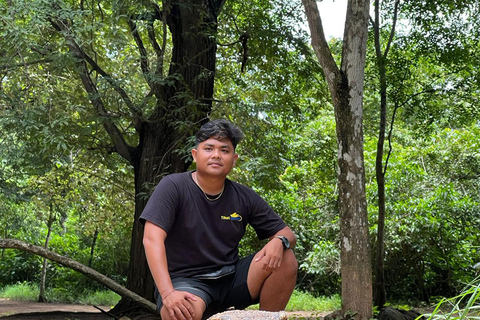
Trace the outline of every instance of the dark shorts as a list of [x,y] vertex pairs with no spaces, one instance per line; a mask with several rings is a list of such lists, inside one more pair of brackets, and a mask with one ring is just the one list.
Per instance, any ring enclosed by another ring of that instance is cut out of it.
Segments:
[[[175,289],[181,291],[186,291],[200,297],[205,303],[207,307],[203,317],[205,319],[214,314],[225,310],[231,307],[238,309],[243,309],[253,304],[258,303],[258,299],[252,300],[247,284],[248,271],[254,256],[253,254],[242,259],[236,264],[236,268],[234,273],[222,277],[218,279],[201,279],[180,277],[178,278],[172,278],[172,283]],[[157,311],[160,311],[163,305],[161,297],[156,290]]]

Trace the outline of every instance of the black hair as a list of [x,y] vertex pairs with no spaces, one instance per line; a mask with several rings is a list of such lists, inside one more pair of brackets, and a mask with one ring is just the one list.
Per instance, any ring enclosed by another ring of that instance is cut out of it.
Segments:
[[244,135],[242,131],[237,127],[228,121],[224,119],[216,119],[218,120],[213,120],[204,124],[195,135],[195,140],[197,146],[202,142],[212,138],[220,140],[227,139],[231,141],[234,148],[235,149],[238,143],[243,139]]

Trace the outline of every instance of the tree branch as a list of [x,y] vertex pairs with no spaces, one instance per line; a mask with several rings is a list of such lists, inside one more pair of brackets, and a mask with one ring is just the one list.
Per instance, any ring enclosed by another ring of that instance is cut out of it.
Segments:
[[380,9],[379,0],[375,0],[374,11],[375,15],[375,19],[371,21],[374,29],[374,37],[375,49],[377,60],[380,60],[382,56],[381,48],[380,43]]
[[76,57],[85,61],[98,73],[103,76],[112,87],[117,92],[133,114],[134,118],[138,121],[142,118],[142,113],[134,104],[128,96],[124,89],[120,87],[118,83],[107,73],[78,45],[67,26],[67,24],[62,21],[58,20],[55,21],[51,19],[51,22],[58,30],[63,32],[67,41],[69,47],[72,52]]
[[149,80],[148,73],[149,75],[148,55],[145,47],[138,31],[136,23],[131,19],[128,19],[128,24],[132,35],[137,45],[140,55],[140,65],[145,78],[150,87],[151,87],[150,78]]
[[154,21],[148,21],[147,28],[149,40],[153,48],[157,58],[157,64],[155,70],[156,75],[163,75],[164,59],[164,55],[166,46],[167,38],[167,25],[166,21],[167,11],[169,5],[168,1],[163,1],[163,11],[160,11],[159,7],[156,3],[152,2],[151,4],[157,16],[159,16],[162,23],[162,47],[158,43],[156,37],[154,25]]
[[148,31],[148,36],[157,58],[157,64],[155,70],[155,74],[162,75],[160,74],[163,74],[164,54],[163,56],[164,51],[163,50],[159,45],[156,39],[156,36],[154,27],[153,23],[149,22],[147,27]]
[[[322,67],[329,86],[337,83],[340,78],[340,71],[332,55],[325,37],[321,17],[315,0],[302,0],[309,25],[310,31],[311,31],[312,45],[316,55]],[[332,89],[330,92],[334,92]]]
[[428,89],[428,90],[421,91],[414,94],[410,96],[404,101],[400,104],[396,103],[395,104],[390,124],[390,127],[388,135],[388,140],[389,148],[386,159],[383,172],[385,173],[387,169],[389,160],[391,154],[393,149],[392,144],[392,139],[394,123],[398,109],[402,107],[415,97],[423,94],[436,92],[432,89]]
[[[149,13],[137,15],[129,15],[128,24],[140,54],[140,63],[142,71],[147,83],[151,89],[150,93],[155,93],[157,97],[164,94],[164,90],[161,90],[156,79],[163,76],[164,62],[164,56],[167,39],[167,27],[166,20],[168,4],[168,1],[163,1],[163,11],[161,11],[158,5],[151,0],[149,4],[153,10]],[[136,26],[135,20],[144,20],[147,24],[147,32],[149,41],[156,55],[156,64],[154,68],[154,76],[151,75],[151,71],[148,62],[147,51]],[[159,19],[162,23],[162,45],[160,46],[156,38],[154,22]]]
[[0,239],[0,248],[5,249],[18,249],[29,253],[38,255],[74,270],[90,278],[107,287],[122,296],[122,297],[130,299],[149,311],[156,314],[156,305],[133,292],[120,285],[111,279],[100,273],[76,261],[44,248],[13,239]]
[[68,47],[73,54],[78,60],[78,72],[90,100],[96,110],[98,115],[104,119],[103,125],[115,145],[115,151],[131,163],[133,160],[132,155],[134,148],[128,145],[124,138],[122,133],[114,123],[111,115],[106,109],[95,84],[91,77],[87,67],[87,62],[113,86],[115,90],[119,93],[123,100],[130,108],[134,116],[137,130],[141,124],[141,113],[133,104],[126,93],[104,70],[100,68],[96,62],[87,55],[71,36],[66,23],[58,20],[55,21],[51,20],[52,25],[60,31],[64,32]]
[[391,29],[389,38],[387,44],[384,54],[384,55],[385,60],[387,56],[393,40],[395,34],[396,24],[398,19],[398,15],[400,0],[396,0],[394,8],[394,15],[392,21],[392,29]]
[[218,16],[222,9],[223,5],[224,5],[226,0],[210,0],[210,5],[214,12],[215,16]]

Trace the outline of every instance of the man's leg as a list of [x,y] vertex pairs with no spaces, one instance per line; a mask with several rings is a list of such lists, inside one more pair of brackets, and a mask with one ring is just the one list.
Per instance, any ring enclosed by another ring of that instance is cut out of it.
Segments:
[[[183,297],[182,304],[185,306],[189,305],[189,308],[193,309],[195,316],[192,320],[200,320],[202,317],[206,309],[206,305],[211,302],[211,293],[213,289],[209,284],[197,279],[177,277],[179,278],[172,278],[172,283],[176,291],[174,294],[183,293]],[[178,307],[173,309],[174,314],[173,318],[163,304],[161,297],[156,290],[157,310],[160,310],[161,319],[166,320],[184,320],[184,316]],[[186,294],[196,296],[196,301],[194,301],[187,299]],[[178,297],[174,298],[178,300]]]
[[286,250],[283,255],[281,267],[272,272],[271,270],[262,270],[263,265],[262,261],[258,262],[252,261],[250,265],[247,281],[248,287],[253,300],[259,298],[260,304],[260,310],[273,311],[279,311],[284,310],[290,298],[296,284],[298,265],[297,261],[292,250]]

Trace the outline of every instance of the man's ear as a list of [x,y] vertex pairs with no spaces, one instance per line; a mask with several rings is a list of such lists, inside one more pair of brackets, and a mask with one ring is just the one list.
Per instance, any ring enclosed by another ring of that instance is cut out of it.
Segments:
[[239,156],[237,153],[236,154],[235,152],[233,165],[235,166],[237,160]]
[[193,162],[196,162],[197,151],[196,149],[192,149],[191,152],[193,160]]

